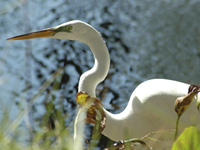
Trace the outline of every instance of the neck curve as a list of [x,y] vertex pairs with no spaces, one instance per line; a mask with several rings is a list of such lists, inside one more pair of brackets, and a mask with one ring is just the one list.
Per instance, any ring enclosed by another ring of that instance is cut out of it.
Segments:
[[89,38],[86,37],[85,43],[88,45],[92,52],[94,57],[95,62],[93,67],[89,70],[83,74],[82,74],[80,78],[79,83],[78,91],[81,92],[85,92],[91,96],[92,97],[96,97],[96,93],[95,93],[97,85],[104,80],[107,75],[108,71],[109,71],[110,61],[108,50],[100,34],[93,28],[94,31],[93,34],[91,34]]
[[[92,52],[95,60],[94,65],[92,68],[81,75],[79,82],[78,92],[86,92],[89,96],[94,97],[96,97],[96,88],[98,84],[104,80],[108,73],[110,65],[110,60],[108,50],[101,36],[98,32],[97,30],[90,26],[91,28],[90,33],[89,35],[84,37],[85,38],[79,41],[81,41],[88,45]],[[109,112],[105,109],[104,110],[106,117],[106,127],[103,131],[102,133],[107,136],[109,137],[110,129],[111,128],[113,128],[113,123],[114,121],[116,125],[115,127],[115,131],[119,131],[117,130],[123,131],[123,129],[121,129],[121,123],[125,120],[126,116],[132,114],[131,107],[132,109],[131,104],[129,108],[128,106],[125,111],[124,111],[119,114],[113,114]],[[118,132],[121,133],[123,132]]]

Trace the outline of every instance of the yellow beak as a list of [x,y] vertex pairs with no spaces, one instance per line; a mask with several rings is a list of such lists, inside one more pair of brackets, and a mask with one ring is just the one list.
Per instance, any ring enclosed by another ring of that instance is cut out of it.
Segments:
[[39,38],[43,38],[50,37],[55,36],[53,35],[57,32],[53,29],[51,28],[47,28],[49,29],[46,29],[39,31],[29,33],[17,36],[7,39],[8,40],[21,40],[28,39]]

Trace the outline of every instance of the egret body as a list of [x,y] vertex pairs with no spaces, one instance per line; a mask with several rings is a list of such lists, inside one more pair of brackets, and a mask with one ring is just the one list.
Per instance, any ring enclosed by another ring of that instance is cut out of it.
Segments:
[[[174,103],[177,97],[186,95],[188,91],[189,85],[184,83],[179,82],[165,79],[153,79],[142,83],[135,89],[131,96],[127,106],[121,113],[117,114],[113,114],[104,109],[106,117],[106,121],[105,128],[102,133],[109,138],[116,141],[142,137],[151,132],[163,129],[174,129],[177,116],[174,110]],[[60,39],[77,40],[84,43],[88,45],[92,52],[95,60],[94,65],[90,70],[81,75],[79,82],[78,92],[85,92],[92,97],[96,97],[95,93],[97,85],[105,79],[109,70],[110,62],[109,54],[106,45],[98,31],[88,24],[81,21],[76,20],[74,21],[70,21],[55,27],[14,37],[7,40],[20,40],[34,38],[51,38]],[[180,120],[180,128],[185,128],[185,127],[193,124],[195,125],[199,125],[200,121],[199,115],[194,103],[194,101],[189,108],[183,115]]]

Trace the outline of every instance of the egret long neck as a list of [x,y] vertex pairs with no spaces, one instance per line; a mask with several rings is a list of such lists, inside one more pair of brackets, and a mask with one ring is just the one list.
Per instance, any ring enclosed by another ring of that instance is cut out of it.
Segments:
[[80,77],[79,86],[79,93],[80,91],[88,93],[90,96],[95,97],[96,97],[95,90],[96,92],[96,87],[98,84],[104,80],[108,72],[110,64],[110,60],[108,51],[106,46],[105,43],[100,35],[97,31],[93,31],[95,32],[89,37],[85,43],[88,45],[92,52],[95,60],[94,66],[88,71],[81,75],[83,76]]

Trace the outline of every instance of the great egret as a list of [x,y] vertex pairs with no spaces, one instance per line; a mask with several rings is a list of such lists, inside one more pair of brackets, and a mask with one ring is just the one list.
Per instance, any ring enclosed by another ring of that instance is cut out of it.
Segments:
[[[162,129],[174,129],[177,116],[174,110],[174,103],[177,97],[186,95],[189,87],[189,84],[179,82],[165,79],[153,79],[142,83],[135,89],[131,96],[127,106],[124,111],[118,114],[113,114],[104,109],[106,117],[106,121],[105,128],[102,133],[109,138],[116,141],[142,137],[148,133]],[[92,97],[96,97],[95,91],[98,84],[104,80],[107,74],[109,69],[110,61],[108,50],[105,43],[100,34],[97,30],[90,25],[86,23],[81,21],[76,20],[74,21],[70,21],[55,27],[50,28],[39,31],[13,37],[7,40],[19,40],[35,38],[51,38],[60,39],[77,40],[84,43],[88,45],[92,52],[94,56],[95,62],[93,67],[88,71],[81,75],[79,82],[78,92],[85,92]],[[197,109],[193,108],[195,107],[194,101],[191,107],[184,113],[180,121],[180,128],[184,128],[187,126],[192,124],[199,125],[200,120]]]

